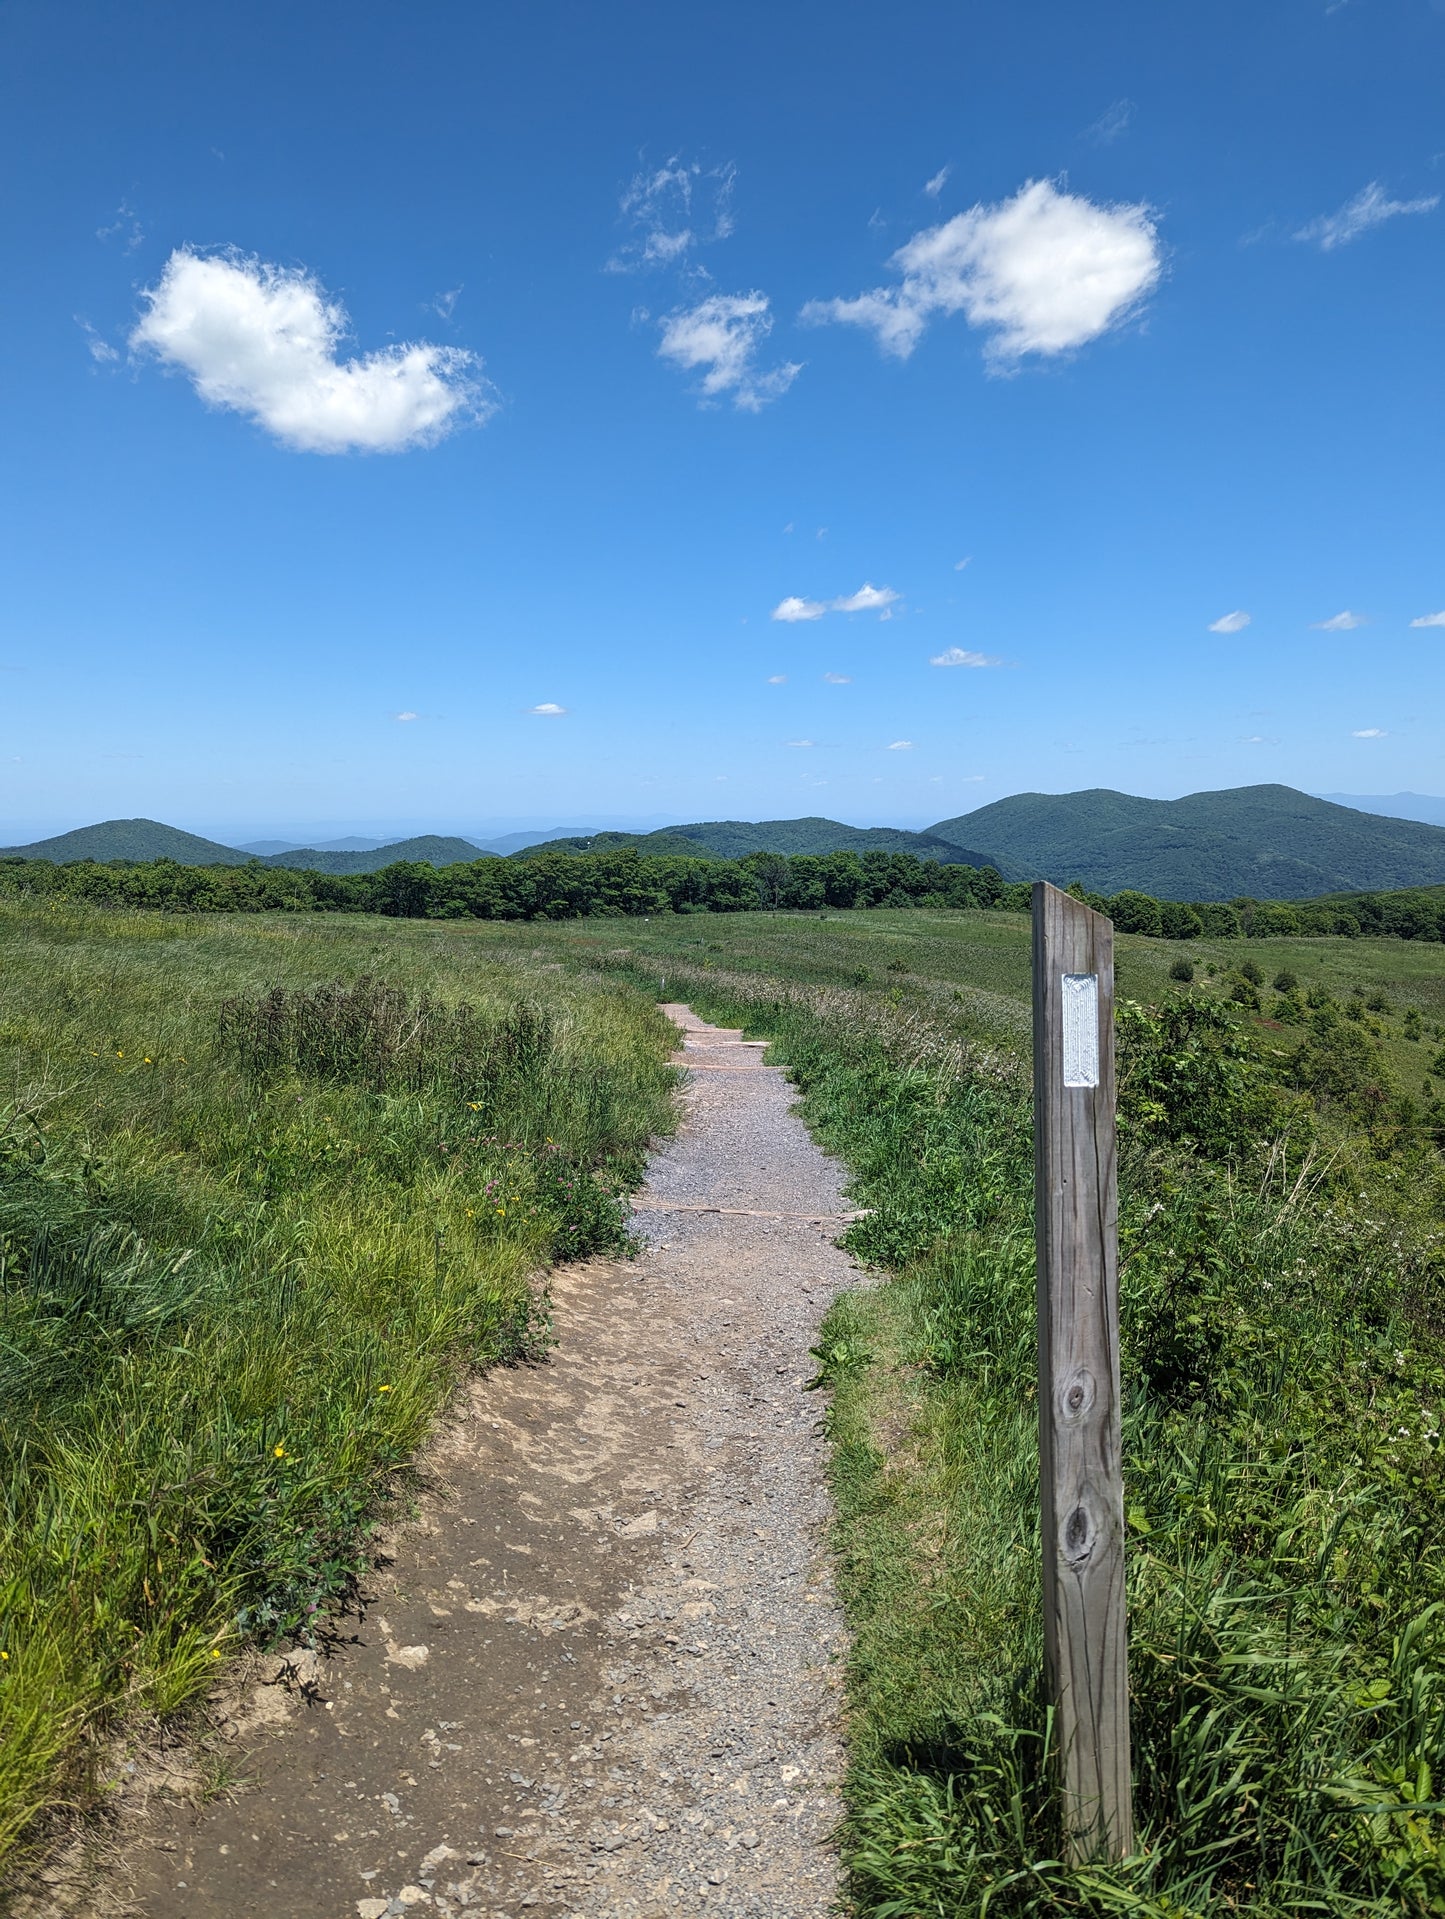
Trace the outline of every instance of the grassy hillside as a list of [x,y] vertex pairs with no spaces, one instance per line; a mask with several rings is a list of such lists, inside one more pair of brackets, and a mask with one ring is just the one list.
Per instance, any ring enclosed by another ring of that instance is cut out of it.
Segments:
[[790,855],[823,855],[838,851],[912,852],[915,856],[944,863],[965,863],[980,867],[992,863],[990,855],[970,850],[971,844],[931,832],[917,833],[890,828],[856,828],[818,816],[798,819],[756,822],[722,821],[685,824],[642,835],[615,832],[547,841],[527,847],[513,857],[528,858],[556,852],[602,852],[630,848],[645,854],[700,853],[713,858],[738,859],[756,851]]
[[426,835],[365,850],[341,851],[306,848],[270,855],[263,864],[333,874],[355,874],[376,872],[399,862],[421,862],[438,867],[472,862],[489,856],[472,842],[458,837]]
[[1260,785],[1156,802],[1101,788],[1065,795],[1021,794],[933,826],[931,834],[994,848],[1007,877],[1044,877],[1063,885],[1079,879],[1091,890],[1109,894],[1128,887],[1173,900],[1220,901],[1243,895],[1270,900],[1298,899],[1325,893],[1432,885],[1445,879],[1445,829],[1417,822],[1372,816],[1276,785]]
[[167,858],[185,865],[237,864],[246,858],[240,851],[146,818],[103,822],[26,845],[0,849],[0,857],[23,857],[61,862],[126,860],[140,862]]
[[0,907],[0,1252],[0,1855],[50,1806],[73,1806],[94,1790],[105,1724],[114,1712],[164,1713],[198,1691],[240,1640],[309,1632],[317,1609],[352,1577],[377,1503],[467,1366],[535,1351],[544,1330],[531,1276],[554,1255],[623,1244],[622,1190],[639,1175],[647,1137],[671,1125],[670,1030],[646,999],[615,981],[575,978],[437,924],[342,920],[189,920],[50,903]]

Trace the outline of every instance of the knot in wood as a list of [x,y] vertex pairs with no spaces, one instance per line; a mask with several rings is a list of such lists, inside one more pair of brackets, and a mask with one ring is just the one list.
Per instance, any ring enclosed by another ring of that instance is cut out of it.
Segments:
[[1061,1383],[1058,1400],[1058,1409],[1060,1420],[1071,1425],[1080,1421],[1092,1411],[1097,1397],[1096,1379],[1088,1369],[1081,1367],[1071,1372]]
[[1080,1502],[1068,1513],[1062,1531],[1061,1545],[1064,1559],[1071,1569],[1082,1569],[1091,1557],[1096,1534],[1093,1517],[1084,1503]]

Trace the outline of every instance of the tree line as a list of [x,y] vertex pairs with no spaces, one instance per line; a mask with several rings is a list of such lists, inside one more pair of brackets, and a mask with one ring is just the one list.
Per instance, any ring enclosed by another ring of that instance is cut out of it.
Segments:
[[[406,918],[541,920],[671,913],[898,909],[911,907],[1027,911],[1029,883],[1008,883],[994,868],[932,863],[906,853],[840,851],[825,855],[750,854],[739,860],[644,855],[623,850],[604,854],[554,854],[526,860],[489,858],[442,867],[402,861],[372,873],[336,874],[247,863],[234,866],[187,866],[168,860],[63,863],[13,857],[0,860],[0,897],[74,899],[105,906],[188,912],[310,911],[371,913]],[[1445,941],[1445,889],[1409,889],[1300,902],[1175,902],[1128,889],[1106,897],[1076,884],[1068,889],[1107,915],[1125,932],[1173,939],[1339,935],[1385,935]]]

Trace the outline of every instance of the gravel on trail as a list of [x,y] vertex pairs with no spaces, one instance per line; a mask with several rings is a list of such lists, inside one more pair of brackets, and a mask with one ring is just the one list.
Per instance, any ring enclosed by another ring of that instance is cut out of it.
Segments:
[[507,1919],[535,1909],[585,1919],[654,1919],[693,1912],[747,1919],[820,1919],[839,1907],[839,1865],[830,1835],[839,1814],[842,1628],[826,1555],[825,1455],[809,1352],[830,1299],[858,1276],[834,1241],[848,1215],[840,1168],[821,1154],[792,1110],[793,1091],[756,1044],[670,1005],[688,1068],[679,1134],[655,1156],[634,1216],[646,1250],[636,1262],[591,1261],[553,1276],[557,1346],[546,1366],[499,1369],[474,1382],[427,1458],[418,1518],[396,1531],[349,1643],[269,1665],[270,1684],[237,1693],[214,1738],[232,1740],[244,1786],[195,1809],[152,1789],[107,1877],[125,1909],[162,1919],[383,1919],[400,1913],[475,1913]]

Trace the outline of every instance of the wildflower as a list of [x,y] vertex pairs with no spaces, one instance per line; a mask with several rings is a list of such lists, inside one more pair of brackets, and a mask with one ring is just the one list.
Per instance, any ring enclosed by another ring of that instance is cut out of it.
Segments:
[[392,1389],[391,1385],[387,1384],[385,1385],[381,1385],[378,1389],[378,1393],[389,1393]]
[[211,1654],[212,1659],[218,1659],[222,1656],[219,1648],[213,1648]]
[[287,1456],[286,1451],[283,1444],[279,1443],[273,1449],[273,1456],[279,1459],[283,1458]]
[[9,1661],[9,1654],[5,1651],[0,1651],[0,1661]]

